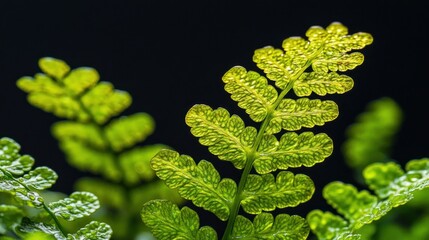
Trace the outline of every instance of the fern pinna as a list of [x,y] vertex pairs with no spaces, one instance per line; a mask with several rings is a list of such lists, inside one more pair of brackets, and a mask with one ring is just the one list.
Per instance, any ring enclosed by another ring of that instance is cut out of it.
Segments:
[[[43,234],[44,239],[55,239],[59,240],[88,239],[98,240],[109,239],[112,233],[111,227],[104,223],[93,221],[81,228],[75,233],[68,233],[63,226],[60,220],[65,220],[69,222],[90,215],[100,207],[99,202],[96,196],[89,192],[74,192],[69,197],[53,202],[49,203],[44,199],[42,191],[48,189],[56,182],[58,175],[51,169],[43,166],[32,169],[35,160],[30,155],[20,155],[20,145],[10,138],[0,138],[0,193],[5,193],[14,198],[6,204],[3,198],[0,207],[0,231],[1,239],[17,239],[14,237],[27,237],[28,234]],[[27,206],[34,209],[29,212]]]
[[[355,123],[348,128],[347,139],[343,145],[344,156],[346,161],[355,171],[359,172],[358,179],[361,183],[365,182],[373,192],[366,190],[359,191],[355,186],[336,181],[329,184],[323,189],[323,196],[332,207],[338,211],[342,216],[319,210],[311,211],[307,216],[311,229],[321,240],[342,239],[353,240],[364,239],[399,239],[404,240],[408,239],[419,240],[428,239],[429,235],[428,223],[429,219],[427,212],[429,192],[429,158],[416,159],[408,162],[405,167],[406,171],[390,157],[389,151],[392,146],[394,134],[398,131],[402,118],[402,111],[398,104],[392,99],[384,97],[368,104],[367,110],[359,115]],[[406,204],[408,205],[395,211],[391,211],[397,207]],[[382,217],[388,213],[390,217]],[[405,218],[408,224],[403,224]],[[408,204],[410,200],[414,201]]]
[[114,119],[110,119],[119,114],[131,105],[132,99],[129,93],[115,89],[111,83],[99,81],[100,77],[98,72],[94,69],[89,67],[80,67],[72,70],[69,65],[62,60],[49,57],[39,59],[39,66],[44,73],[37,73],[34,77],[24,76],[17,81],[18,87],[28,93],[28,100],[31,104],[66,120],[55,123],[52,128],[52,132],[71,165],[83,171],[88,171],[101,177],[81,178],[75,184],[77,189],[95,193],[100,199],[102,205],[105,209],[102,219],[112,225],[115,238],[123,239],[128,238],[133,238],[144,228],[133,222],[138,221],[142,203],[152,199],[161,197],[168,198],[178,203],[182,199],[173,191],[169,189],[160,181],[156,180],[154,171],[150,167],[150,160],[159,150],[168,147],[162,144],[136,146],[154,132],[155,122],[149,114],[142,112]]
[[[305,98],[313,93],[321,96],[349,91],[353,85],[353,80],[348,76],[337,73],[353,69],[362,63],[364,58],[361,53],[351,51],[362,48],[372,42],[372,36],[367,33],[356,33],[348,36],[348,29],[340,23],[334,22],[325,29],[317,26],[311,27],[306,33],[308,40],[300,37],[290,37],[283,41],[283,50],[269,46],[255,51],[253,59],[257,66],[265,72],[265,77],[254,71],[249,71],[240,66],[233,67],[222,78],[226,90],[239,107],[243,108],[253,121],[260,124],[259,129],[245,125],[243,120],[237,115],[232,115],[224,108],[215,109],[203,104],[194,105],[186,114],[186,123],[202,145],[207,146],[210,152],[222,160],[231,162],[235,168],[242,170],[241,177],[238,184],[231,179],[222,178],[211,162],[202,159],[197,165],[189,155],[182,155],[172,150],[162,150],[151,160],[152,166],[156,173],[170,188],[177,189],[183,198],[193,201],[195,205],[213,213],[221,220],[228,221],[222,239],[306,239],[309,233],[309,226],[304,218],[281,213],[275,217],[269,212],[277,208],[293,207],[310,199],[314,191],[314,184],[308,176],[283,170],[304,166],[309,167],[321,162],[331,154],[333,149],[333,141],[324,133],[294,132],[303,128],[310,128],[335,119],[338,115],[338,106],[334,101]],[[187,207],[180,208],[166,200],[152,200],[144,205],[141,215],[146,225],[152,228],[153,233],[157,239],[217,239],[217,232],[210,226],[199,227],[199,218],[196,212]],[[253,222],[239,213],[241,208],[245,213],[255,215]],[[292,89],[299,99],[284,98]],[[274,82],[275,86],[268,83],[267,78]],[[277,139],[281,131],[286,131]],[[251,174],[253,168],[257,172]]]

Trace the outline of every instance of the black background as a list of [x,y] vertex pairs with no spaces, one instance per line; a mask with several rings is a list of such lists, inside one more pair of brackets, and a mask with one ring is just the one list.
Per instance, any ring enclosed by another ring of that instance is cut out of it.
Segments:
[[43,1],[1,0],[0,5],[0,136],[11,137],[22,145],[22,152],[34,156],[38,165],[48,165],[61,175],[53,189],[71,193],[74,180],[83,174],[68,165],[49,131],[50,126],[57,118],[31,106],[26,101],[26,94],[17,89],[14,82],[21,76],[34,74],[39,71],[37,64],[39,58],[49,56],[65,60],[73,68],[84,66],[94,67],[100,72],[101,80],[112,82],[116,88],[128,91],[133,97],[133,104],[123,115],[141,111],[149,112],[157,122],[156,132],[148,139],[146,143],[166,143],[182,153],[190,155],[197,159],[211,159],[224,177],[238,178],[239,171],[233,170],[229,163],[221,163],[208,153],[189,132],[184,120],[185,113],[193,104],[204,103],[214,107],[224,107],[244,118],[244,113],[223,89],[222,76],[231,66],[240,65],[252,70],[258,70],[251,60],[255,49],[269,45],[280,48],[283,39],[292,36],[303,36],[310,26],[317,25],[325,27],[334,21],[339,21],[348,27],[350,33],[362,31],[371,33],[375,39],[373,44],[363,50],[365,61],[363,65],[347,73],[355,79],[355,88],[345,95],[331,96],[340,106],[340,115],[338,119],[323,126],[314,128],[314,132],[327,132],[334,140],[336,148],[334,154],[323,163],[309,169],[297,169],[293,172],[305,172],[311,176],[317,187],[314,198],[303,206],[305,212],[313,207],[326,207],[320,200],[321,187],[332,180],[352,181],[352,173],[343,162],[339,147],[344,139],[344,130],[364,108],[369,101],[385,96],[393,97],[401,106],[405,114],[404,123],[391,156],[401,162],[429,155],[428,140],[429,133],[427,108],[428,26],[428,13],[423,1],[344,1],[340,3],[299,1],[140,1]]

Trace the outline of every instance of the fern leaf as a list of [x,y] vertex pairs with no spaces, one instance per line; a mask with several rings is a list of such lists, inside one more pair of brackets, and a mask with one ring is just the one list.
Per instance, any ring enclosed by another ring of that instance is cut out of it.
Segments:
[[15,206],[11,205],[0,204],[0,235],[2,235],[6,233],[8,228],[9,229],[13,229],[18,226],[21,222],[21,220],[24,216],[24,212],[22,210]]
[[41,232],[46,233],[55,237],[56,240],[67,240],[58,227],[52,224],[45,223],[41,222],[34,222],[32,221],[28,218],[23,218],[22,222],[21,222],[20,226],[17,227],[17,231],[23,233]]
[[[379,219],[388,213],[393,208],[405,204],[413,198],[413,192],[429,187],[429,159],[425,158],[418,160],[413,160],[408,163],[406,168],[407,172],[404,173],[402,169],[398,165],[391,163],[375,163],[368,166],[364,171],[364,177],[370,187],[375,190],[377,197],[364,190],[358,192],[354,186],[338,182],[334,182],[329,184],[324,188],[323,193],[329,204],[345,217],[348,222],[346,226],[342,226],[341,231],[330,234],[334,237],[328,239],[341,239],[338,234],[345,232],[352,234],[363,226]],[[338,221],[339,217],[335,217],[334,222],[325,222],[334,217],[322,214],[314,210],[308,216],[311,228],[317,235],[321,234],[325,236],[326,228],[338,229]],[[312,220],[312,214],[317,217]]]
[[425,158],[423,159],[409,161],[406,166],[406,173],[404,173],[400,166],[394,163],[375,163],[370,165],[364,170],[363,174],[366,182],[372,190],[374,190],[380,198],[389,198],[393,203],[393,207],[401,205],[409,200],[408,198],[412,198],[412,195],[406,197],[413,192],[429,187],[429,158]]
[[309,229],[308,225],[304,219],[300,217],[295,215],[291,216],[287,214],[281,214],[277,215],[275,219],[272,214],[268,213],[261,213],[255,217],[253,223],[249,220],[241,215],[237,216],[231,238],[234,239],[268,239],[295,240],[306,239],[309,233]]
[[299,79],[293,84],[293,89],[296,95],[300,97],[307,96],[311,95],[312,92],[320,96],[324,96],[327,94],[342,94],[352,89],[354,84],[353,79],[346,75],[340,75],[335,72],[331,72],[327,73],[323,72],[311,72],[309,73],[303,73]]
[[191,157],[184,155],[180,155],[176,152],[171,150],[161,150],[151,161],[153,168],[160,179],[164,180],[167,186],[173,189],[178,189],[180,195],[185,199],[192,200],[195,205],[203,208],[214,213],[218,217],[224,221],[228,218],[230,211],[230,206],[234,198],[236,191],[236,185],[234,181],[230,179],[221,179],[219,174],[210,162],[203,160],[197,165]]
[[26,155],[22,156],[19,153],[20,149],[20,145],[11,139],[5,137],[0,139],[0,168],[3,170],[15,175],[21,175],[25,172],[30,170],[34,163],[34,159],[30,156]]
[[95,69],[86,67],[81,67],[71,71],[62,81],[62,82],[69,92],[73,95],[78,95],[82,93],[89,88],[93,86],[98,82],[100,77],[98,73]]
[[93,118],[97,123],[102,124],[112,117],[118,114],[128,107],[131,102],[131,98],[129,94],[125,92],[113,89],[112,84],[105,82],[99,82],[99,74],[95,69],[84,67],[78,68],[71,71],[69,66],[62,60],[51,58],[42,58],[38,63],[44,74],[36,74],[34,78],[30,77],[22,77],[17,82],[17,86],[22,90],[28,93],[28,101],[33,105],[45,111],[55,114],[56,116],[86,122]]
[[245,212],[252,214],[258,214],[264,211],[272,211],[276,208],[294,207],[301,203],[308,201],[313,194],[315,189],[313,181],[308,176],[301,174],[294,175],[294,173],[283,171],[278,174],[276,178],[271,174],[258,175],[252,174],[248,177],[243,194],[243,198],[241,204]]
[[113,150],[120,151],[126,148],[134,145],[139,142],[144,141],[149,135],[153,133],[154,129],[154,122],[153,118],[149,115],[145,113],[136,113],[136,114],[129,116],[113,120],[105,127],[105,132],[107,139],[108,139]]
[[194,240],[213,240],[217,239],[217,233],[210,227],[205,226],[201,228],[199,226],[199,218],[196,212],[187,207],[180,209],[174,204],[165,200],[153,200],[144,204],[141,214],[142,219],[147,226],[152,229],[152,232],[157,239],[162,240],[181,239]]
[[250,115],[251,119],[257,122],[264,120],[272,104],[276,101],[278,93],[275,88],[267,83],[267,79],[256,72],[252,71],[247,72],[245,68],[238,66],[229,70],[222,78],[223,82],[226,83],[225,90],[230,93],[232,99],[238,102],[239,107],[243,108]]
[[313,100],[305,98],[301,98],[297,100],[289,99],[283,99],[274,113],[272,118],[266,130],[266,133],[270,134],[279,133],[282,129],[290,131],[295,131],[300,129],[303,127],[311,128],[316,125],[321,126],[326,122],[334,120],[338,115],[338,107],[335,102],[329,100],[323,101],[317,99]]
[[61,79],[70,71],[70,67],[63,61],[58,59],[47,57],[43,58],[41,58],[38,63],[42,71],[53,77],[57,79]]
[[97,198],[94,194],[87,192],[74,192],[69,197],[56,202],[53,202],[48,205],[51,211],[57,216],[59,216],[68,221],[71,221],[77,218],[81,218],[85,216],[89,216],[91,214],[100,207],[99,202]]
[[114,155],[108,151],[102,151],[92,148],[83,142],[72,140],[74,139],[67,139],[60,142],[60,147],[65,153],[70,164],[78,168],[79,169],[101,174],[107,178],[116,181],[120,180],[122,176],[120,169],[116,167]]
[[107,82],[101,82],[89,90],[86,94],[82,96],[81,101],[87,110],[91,115],[97,124],[102,124],[104,123],[113,116],[117,115],[130,106],[132,100],[130,95],[126,91],[115,90],[112,84]]
[[372,35],[365,33],[358,33],[351,35],[347,35],[348,31],[346,27],[339,23],[333,23],[325,29],[315,26],[310,28],[306,33],[308,40],[298,37],[293,37],[286,39],[283,43],[283,50],[271,47],[267,47],[256,50],[253,59],[259,68],[264,71],[269,79],[273,80],[280,89],[285,89],[287,85],[303,72],[301,71],[311,64],[315,72],[340,71],[350,70],[362,63],[363,59],[363,55],[356,52],[349,54],[345,54],[351,50],[360,49],[372,43]]
[[311,229],[316,235],[319,240],[359,240],[361,239],[359,234],[354,234],[348,226],[348,222],[339,216],[335,215],[330,212],[323,212],[319,210],[312,210],[307,216],[307,220]]
[[102,150],[107,148],[108,142],[103,138],[102,133],[98,127],[93,124],[83,123],[71,121],[61,121],[53,124],[52,129],[52,133],[56,139],[60,141],[64,141],[70,139],[85,143],[88,146],[98,149]]
[[152,145],[148,145],[141,147],[136,147],[131,150],[121,153],[118,158],[119,163],[121,167],[125,173],[124,178],[125,183],[130,184],[136,184],[142,180],[151,181],[155,176],[155,172],[151,169],[150,165],[150,161],[160,150],[170,148],[165,145],[159,144]]
[[261,174],[272,172],[278,169],[282,169],[284,170],[290,167],[299,167],[303,165],[307,167],[310,167],[317,163],[321,162],[331,154],[333,150],[333,144],[332,139],[327,136],[326,134],[322,133],[314,135],[312,132],[304,132],[298,135],[297,133],[291,132],[283,134],[279,141],[272,135],[266,135],[261,142],[254,165],[256,171]]
[[93,221],[86,225],[75,233],[73,234],[68,234],[67,239],[68,240],[109,240],[112,234],[112,230],[110,226],[104,223],[100,223],[96,221]]
[[191,133],[195,136],[200,138],[199,140],[202,145],[209,146],[209,150],[212,154],[217,155],[219,159],[232,162],[236,168],[241,169],[245,166],[247,149],[251,147],[256,137],[257,132],[255,128],[251,127],[245,127],[244,122],[236,115],[231,116],[227,110],[223,108],[219,108],[215,110],[206,105],[200,104],[192,107],[188,112],[185,118],[187,125],[191,127]]
[[399,105],[392,99],[384,97],[373,101],[368,104],[364,113],[361,113],[357,118],[354,124],[347,128],[346,134],[347,138],[342,147],[343,152],[346,162],[348,165],[361,171],[365,167],[370,164],[376,162],[380,162],[388,160],[395,135],[399,129],[402,122],[402,111]]
[[45,167],[38,167],[24,175],[20,178],[18,178],[18,181],[30,188],[39,190],[43,190],[51,187],[56,181],[58,177],[58,176],[54,171],[49,168]]
[[338,212],[342,214],[345,218],[350,220],[352,224],[358,219],[365,215],[365,210],[366,211],[376,205],[377,201],[377,197],[372,195],[368,191],[364,190],[358,192],[356,188],[352,185],[346,184],[339,182],[333,182],[324,187],[323,191],[323,195],[327,202],[335,208]]
[[115,209],[119,209],[126,205],[126,201],[125,196],[126,196],[125,191],[123,187],[117,184],[107,182],[99,179],[91,178],[80,178],[75,185],[75,189],[81,191],[90,192],[97,196],[99,200],[102,207],[110,207]]

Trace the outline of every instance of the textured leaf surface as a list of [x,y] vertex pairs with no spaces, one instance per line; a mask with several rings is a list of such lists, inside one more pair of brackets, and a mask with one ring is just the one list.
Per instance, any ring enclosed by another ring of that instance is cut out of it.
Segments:
[[358,234],[354,234],[348,226],[348,222],[340,217],[329,212],[323,212],[319,210],[312,210],[307,216],[307,220],[309,224],[311,230],[315,233],[319,240],[357,240],[361,239]]
[[324,159],[331,155],[333,148],[333,144],[332,139],[327,136],[326,134],[322,133],[314,135],[312,132],[304,132],[298,135],[297,133],[289,132],[284,134],[283,135],[278,142],[274,135],[267,135],[263,138],[259,147],[256,159],[254,163],[254,167],[257,172],[261,174],[268,173],[280,169],[284,170],[290,167],[294,168],[303,166],[310,167],[317,163],[324,161]]
[[105,131],[106,136],[109,141],[112,148],[116,151],[120,151],[146,139],[149,135],[153,133],[155,125],[153,118],[149,114],[143,113],[137,113],[130,116],[122,117],[118,119],[113,120],[106,126]]
[[300,130],[303,127],[311,128],[315,126],[321,126],[326,122],[334,120],[338,115],[338,107],[336,103],[330,100],[322,101],[317,99],[315,100],[311,100],[307,98],[301,98],[297,100],[289,99],[283,99],[277,108],[266,130],[266,133],[271,134],[280,132],[282,129],[290,131]]
[[75,233],[73,234],[68,234],[67,239],[68,240],[109,240],[112,234],[112,230],[110,226],[104,223],[100,223],[96,221],[93,221],[86,225]]
[[175,205],[170,202],[163,200],[153,200],[144,204],[141,214],[142,219],[147,226],[152,229],[152,232],[157,239],[162,240],[180,239],[193,240],[213,240],[217,239],[217,234],[212,228],[207,226],[200,228],[199,225],[199,218],[196,212],[187,207],[180,209]]
[[243,208],[247,213],[258,214],[264,211],[272,211],[276,208],[294,207],[301,203],[308,201],[313,194],[315,189],[313,181],[308,176],[301,174],[294,175],[293,173],[283,171],[278,174],[276,178],[271,174],[257,175],[253,174],[249,175],[243,194],[243,199],[241,202]]
[[272,214],[266,213],[261,213],[255,217],[253,223],[249,220],[241,215],[237,216],[232,235],[232,239],[269,239],[294,240],[307,239],[309,232],[309,227],[305,220],[305,219],[295,215],[291,216],[286,214],[281,214],[277,215],[275,219]]
[[326,29],[316,26],[310,28],[306,33],[308,40],[298,37],[291,37],[284,40],[283,45],[284,50],[267,47],[256,50],[253,59],[262,70],[266,73],[268,78],[274,81],[279,88],[284,89],[289,83],[293,83],[310,64],[315,72],[341,71],[350,70],[361,64],[363,60],[363,55],[357,52],[347,54],[350,50],[360,49],[367,45],[372,43],[372,35],[365,33],[356,33],[352,35],[348,35],[348,31],[346,27],[341,24],[336,22],[329,25]]
[[218,156],[220,159],[232,162],[236,168],[241,169],[243,168],[246,162],[246,153],[247,149],[251,148],[256,137],[257,132],[255,128],[251,127],[245,127],[243,120],[235,114],[231,116],[227,110],[223,108],[219,108],[215,110],[206,105],[201,104],[197,105],[194,105],[188,112],[186,116],[186,124],[191,127],[191,133],[195,136],[200,138],[199,140],[202,145],[208,146],[211,153]]
[[351,77],[344,75],[340,75],[335,72],[331,72],[327,73],[323,72],[313,72],[309,73],[303,73],[299,79],[293,84],[293,89],[296,95],[301,97],[305,96],[309,96],[313,92],[318,95],[323,96],[327,94],[342,94],[352,89],[354,84],[353,80]]
[[[341,220],[341,227],[338,227],[341,218],[330,214],[323,214],[317,210],[311,212],[308,216],[311,228],[317,235],[330,236],[335,236],[345,231],[345,236],[354,236],[352,233],[363,226],[381,218],[394,208],[404,204],[411,200],[415,191],[421,190],[429,186],[429,159],[425,159],[413,160],[408,163],[406,169],[408,171],[404,173],[400,166],[394,163],[375,163],[368,166],[364,171],[364,177],[369,185],[377,194],[377,196],[371,195],[368,191],[364,190],[358,192],[354,186],[338,182],[334,182],[327,185],[323,191],[323,195],[327,202],[331,205],[348,220],[345,227]],[[337,237],[327,237],[323,239],[344,239]]]
[[222,79],[225,84],[225,90],[230,93],[233,100],[238,102],[239,107],[245,109],[252,119],[257,122],[264,120],[271,105],[276,101],[278,93],[275,88],[267,83],[267,79],[256,72],[248,71],[242,67],[238,66],[232,68],[224,75]]
[[58,240],[66,240],[66,238],[56,226],[54,225],[41,222],[34,222],[30,220],[27,218],[23,218],[23,220],[21,224],[17,229],[19,232],[28,233],[39,231],[45,233],[52,235]]
[[29,172],[20,178],[18,178],[18,182],[19,181],[27,186],[27,187],[39,190],[43,190],[51,187],[56,181],[58,177],[58,176],[54,171],[47,167],[39,167]]
[[323,195],[327,202],[353,224],[358,219],[367,214],[368,209],[370,209],[377,204],[378,200],[376,196],[371,195],[368,191],[364,190],[358,192],[356,188],[352,185],[346,184],[339,182],[333,182],[324,187],[323,191]]
[[178,189],[180,195],[185,199],[192,200],[195,205],[212,212],[222,220],[226,220],[229,216],[230,208],[236,192],[236,185],[234,181],[230,179],[221,179],[219,174],[210,162],[203,160],[196,165],[193,159],[186,155],[180,155],[176,152],[171,150],[162,150],[151,160],[152,167],[156,172],[157,176],[165,182],[171,189]]
[[97,198],[94,194],[87,192],[74,192],[69,197],[56,202],[50,203],[48,206],[53,213],[57,216],[61,217],[68,221],[71,221],[77,218],[81,218],[85,216],[89,216],[91,214],[100,207],[99,202]]
[[20,148],[19,144],[13,140],[9,138],[0,138],[0,169],[11,173],[17,175],[21,175],[25,172],[30,170],[34,163],[34,159],[30,156],[26,155],[22,156],[19,154]]
[[366,110],[358,116],[354,124],[348,127],[346,134],[347,138],[342,147],[343,153],[346,161],[348,165],[359,170],[361,170],[368,165],[372,163],[385,161],[389,159],[390,151],[394,141],[394,137],[401,125],[402,121],[402,111],[399,105],[393,100],[389,98],[381,98],[371,102],[367,105]]
[[389,198],[392,202],[394,207],[401,205],[410,200],[413,192],[429,187],[429,158],[424,158],[422,159],[409,161],[406,166],[407,173],[402,170],[400,166],[394,163],[375,163],[368,166],[363,173],[365,180],[369,187],[374,190],[380,198]]

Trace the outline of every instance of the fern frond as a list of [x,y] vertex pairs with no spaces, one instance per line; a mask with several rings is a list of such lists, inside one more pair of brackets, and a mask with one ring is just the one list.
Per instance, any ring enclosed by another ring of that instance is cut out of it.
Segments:
[[230,207],[236,192],[236,185],[234,181],[230,179],[221,179],[219,174],[210,162],[203,160],[196,165],[194,161],[191,157],[184,155],[180,155],[176,152],[171,150],[161,150],[152,160],[152,167],[156,172],[157,176],[161,179],[165,181],[166,185],[173,189],[177,189],[181,196],[186,199],[192,200],[195,205],[203,208],[214,213],[218,217],[224,221],[228,218],[230,211]]
[[43,58],[39,60],[39,66],[44,73],[36,74],[34,78],[30,77],[22,77],[17,82],[18,87],[29,94],[28,99],[31,104],[46,111],[61,117],[85,122],[92,118],[98,123],[104,123],[113,116],[117,115],[129,106],[131,102],[131,98],[128,93],[120,91],[114,90],[112,84],[105,82],[98,83],[99,79],[99,74],[95,69],[84,67],[78,68],[71,71],[69,66],[62,60],[51,58]]
[[[329,204],[333,206],[338,212],[344,216],[346,220],[340,221],[338,216],[333,217],[332,214],[322,213],[316,209],[307,216],[311,229],[317,235],[325,236],[323,239],[341,239],[338,234],[346,232],[353,235],[356,235],[355,231],[359,229],[363,226],[379,219],[385,215],[394,208],[404,204],[411,200],[414,192],[429,187],[429,159],[425,159],[413,160],[407,163],[406,172],[401,169],[399,165],[392,163],[375,163],[368,166],[364,171],[364,178],[371,189],[375,191],[376,196],[365,190],[358,192],[354,186],[338,182],[334,182],[327,185],[323,190],[323,194]],[[328,233],[330,237],[326,237]]]
[[160,240],[182,239],[197,240],[217,240],[217,233],[210,227],[206,226],[199,228],[199,218],[196,212],[187,207],[180,209],[174,204],[168,201],[162,200],[153,200],[144,204],[141,214],[142,218],[146,225],[150,227],[155,237]]
[[302,218],[296,215],[291,216],[287,214],[281,214],[277,215],[274,220],[273,214],[268,213],[262,213],[255,216],[253,223],[248,219],[240,215],[237,217],[232,234],[231,239],[272,239],[295,240],[302,240],[307,239],[310,230],[306,221]]
[[[170,187],[178,189],[182,196],[190,193],[194,204],[214,213],[223,220],[229,220],[223,235],[223,240],[240,238],[251,239],[305,239],[308,234],[308,226],[304,227],[305,220],[286,215],[282,215],[275,221],[260,212],[295,206],[308,200],[314,192],[314,185],[308,176],[286,172],[280,172],[275,179],[274,171],[303,166],[309,167],[321,162],[331,154],[333,149],[333,142],[325,133],[315,134],[311,132],[296,133],[292,131],[321,126],[338,117],[338,107],[335,101],[304,98],[293,99],[285,97],[293,89],[298,96],[308,96],[314,93],[321,95],[347,92],[353,87],[353,81],[349,76],[337,74],[337,71],[346,71],[354,68],[362,63],[363,55],[352,50],[360,49],[372,42],[371,34],[364,33],[348,34],[348,29],[339,23],[333,23],[325,29],[318,27],[311,27],[306,33],[308,40],[298,37],[292,37],[284,40],[282,50],[270,46],[256,50],[252,58],[257,66],[265,72],[266,77],[240,66],[235,66],[225,73],[222,79],[225,84],[225,89],[254,122],[260,123],[259,128],[246,126],[241,117],[230,113],[224,108],[214,108],[202,104],[194,105],[187,113],[185,119],[193,134],[210,152],[221,160],[232,162],[235,168],[242,170],[240,179],[237,185],[231,180],[227,179],[220,180],[219,174],[209,162],[202,160],[197,166],[191,157],[173,152],[171,156],[155,157],[151,162],[156,173]],[[260,227],[239,215],[241,210],[251,214],[262,214],[260,218],[270,222],[265,226],[271,230],[254,230]],[[217,206],[222,210],[221,214],[194,200],[199,198],[195,192],[198,187],[206,195],[200,199],[208,199],[212,202],[221,203]],[[153,227],[163,222],[154,219]],[[278,140],[276,134],[286,130]],[[251,174],[252,170],[264,175]],[[202,169],[206,169],[206,173],[201,174]],[[274,86],[268,80],[274,81]]]
[[220,108],[213,110],[210,106],[199,104],[192,107],[188,112],[185,118],[187,125],[191,127],[191,133],[195,136],[200,138],[199,140],[202,145],[209,146],[209,150],[212,154],[217,155],[219,159],[232,162],[236,168],[241,169],[246,165],[246,159],[247,149],[251,148],[257,133],[256,129],[252,127],[245,127],[243,120],[239,116],[235,115],[230,116],[229,112],[225,108]]
[[249,175],[242,196],[243,200],[241,202],[244,211],[251,214],[259,214],[263,211],[272,211],[278,208],[294,207],[301,203],[308,201],[311,197],[315,189],[313,181],[307,176],[303,174],[299,174],[295,175],[290,172],[283,171],[278,174],[276,178],[271,174],[258,175],[254,174]]
[[[27,155],[21,156],[19,152],[20,147],[14,140],[7,138],[0,138],[0,192],[5,192],[13,196],[17,201],[15,206],[8,206],[2,205],[0,208],[0,216],[6,216],[11,219],[1,220],[2,225],[6,226],[8,230],[17,233],[15,234],[39,231],[55,236],[58,239],[77,239],[70,236],[75,236],[66,233],[59,221],[57,217],[70,221],[90,215],[99,208],[99,203],[97,197],[91,193],[87,192],[74,192],[67,198],[54,202],[46,203],[44,197],[37,191],[46,189],[52,186],[55,182],[58,176],[54,171],[46,167],[41,167],[31,170],[34,163],[34,159]],[[103,226],[103,229],[93,229],[88,232],[85,228],[81,229],[76,236],[81,235],[80,232],[87,232],[89,239],[109,239],[111,234],[110,226],[103,223],[95,223]],[[39,209],[41,212],[31,219],[27,218],[23,210],[25,206],[29,206]],[[47,217],[50,221],[40,221],[42,220]],[[104,238],[96,238],[99,236],[104,236]]]

